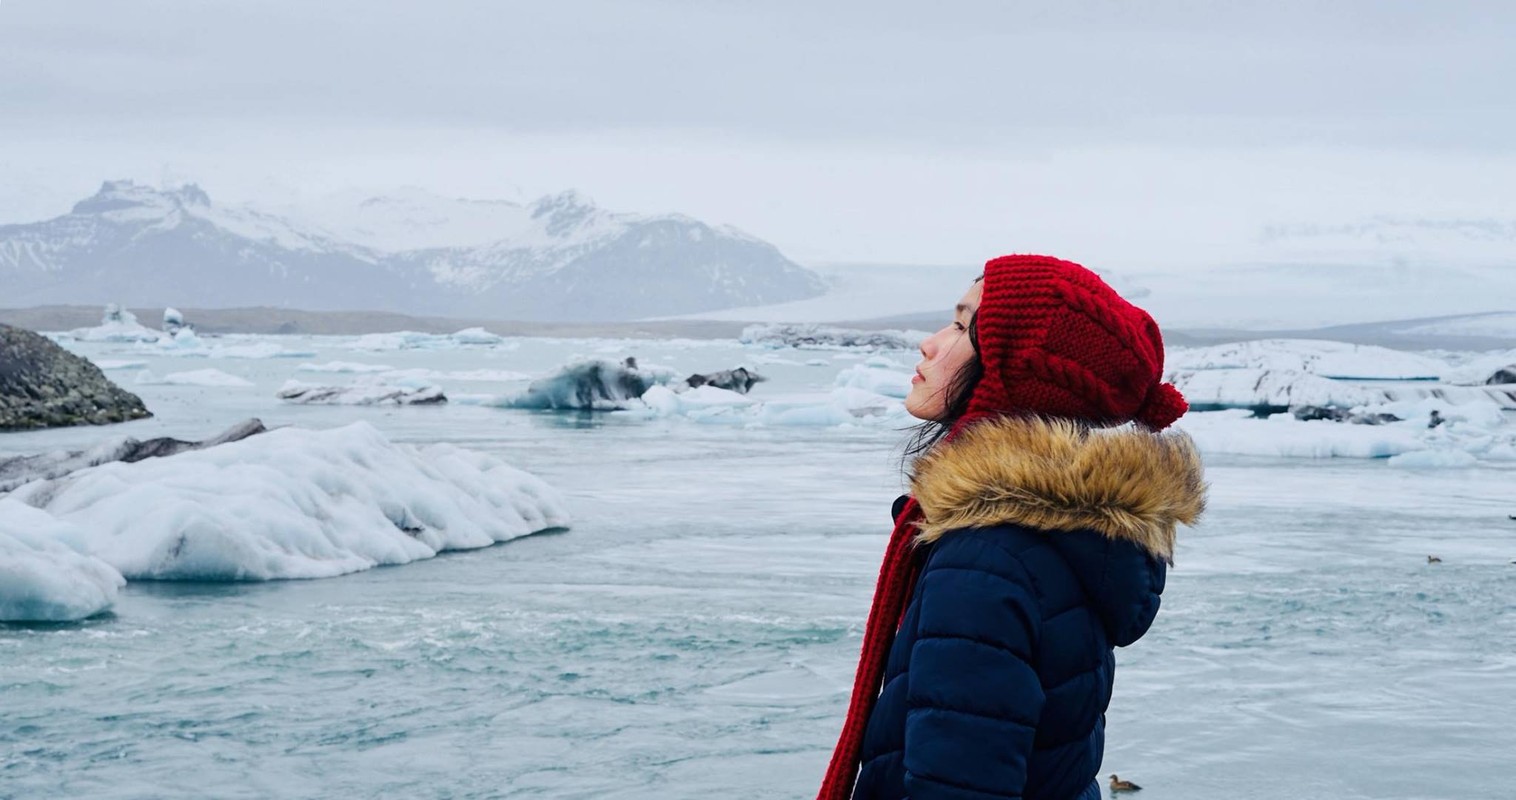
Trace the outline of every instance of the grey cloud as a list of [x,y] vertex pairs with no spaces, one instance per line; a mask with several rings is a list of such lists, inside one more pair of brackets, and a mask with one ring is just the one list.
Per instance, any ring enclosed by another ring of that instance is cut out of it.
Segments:
[[859,140],[953,149],[1078,144],[1314,144],[1508,150],[1516,115],[1508,76],[1516,73],[1516,52],[1505,43],[1516,9],[1501,3],[1292,2],[1261,4],[1079,2],[1038,9],[1029,4],[615,2],[505,3],[320,2],[9,2],[0,3],[0,101],[17,127],[35,130],[126,122],[151,125],[477,127],[524,133],[692,130],[796,142]]

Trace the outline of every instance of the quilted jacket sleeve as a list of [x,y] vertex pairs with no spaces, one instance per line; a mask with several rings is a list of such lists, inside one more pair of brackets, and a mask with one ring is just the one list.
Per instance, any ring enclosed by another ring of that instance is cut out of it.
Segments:
[[1031,580],[1019,559],[976,531],[959,531],[945,536],[935,544],[920,577],[920,623],[909,663],[904,759],[906,792],[914,800],[982,800],[1021,797],[1026,782],[1028,761],[1045,698],[1033,662],[1040,626],[1039,607]]

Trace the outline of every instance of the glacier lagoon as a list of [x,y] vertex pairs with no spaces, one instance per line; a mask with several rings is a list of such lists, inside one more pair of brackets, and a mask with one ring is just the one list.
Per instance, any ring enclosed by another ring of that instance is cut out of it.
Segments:
[[[246,417],[322,430],[365,419],[397,443],[447,443],[500,458],[560,489],[574,518],[571,529],[324,580],[234,583],[130,582],[109,613],[73,624],[0,625],[0,797],[810,797],[815,791],[840,723],[894,496],[901,492],[899,416],[866,414],[845,425],[823,398],[867,360],[865,352],[762,350],[727,341],[510,340],[489,344],[391,338],[222,337],[208,353],[185,356],[134,343],[69,342],[145,400],[158,417],[121,426],[0,435],[0,456],[88,446],[110,436],[206,438]],[[1205,426],[1225,428],[1223,452],[1207,455],[1212,505],[1201,527],[1183,531],[1158,623],[1143,640],[1121,652],[1104,766],[1164,797],[1499,797],[1507,794],[1498,772],[1515,748],[1516,647],[1516,466],[1494,459],[1454,468],[1398,468],[1385,459],[1236,456],[1235,442],[1276,435],[1267,422],[1204,416]],[[491,407],[489,398],[524,388],[515,373],[542,375],[577,357],[626,357],[688,373],[747,365],[770,377],[751,396],[804,412],[806,396],[829,412],[739,417],[718,407],[671,415],[520,411]],[[301,406],[274,397],[286,380],[349,382],[364,374],[299,368],[341,362],[424,372],[460,401],[442,406]],[[213,368],[241,382],[207,374],[205,385],[163,378]],[[883,353],[904,368],[911,353]]]

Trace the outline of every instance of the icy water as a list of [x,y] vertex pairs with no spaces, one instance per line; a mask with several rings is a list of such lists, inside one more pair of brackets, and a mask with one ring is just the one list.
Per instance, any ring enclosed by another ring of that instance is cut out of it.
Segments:
[[[445,441],[499,455],[566,491],[575,520],[572,530],[334,579],[264,583],[130,583],[112,614],[71,625],[0,626],[0,797],[804,798],[815,793],[842,715],[899,478],[895,430],[746,427],[481,408],[308,408],[279,404],[272,392],[303,361],[357,360],[409,368],[544,370],[578,353],[627,354],[693,371],[750,363],[755,352],[730,344],[527,342],[514,349],[359,354],[316,339],[270,339],[320,353],[314,359],[198,360],[135,356],[128,345],[80,346],[90,356],[147,360],[155,373],[215,367],[255,382],[248,389],[133,385],[130,371],[111,375],[141,394],[160,417],[126,426],[0,436],[0,454],[83,445],[112,433],[205,437],[246,416],[319,428],[367,418],[397,441]],[[1211,508],[1201,528],[1184,531],[1157,625],[1119,658],[1104,769],[1145,785],[1144,798],[1509,798],[1505,769],[1516,750],[1516,520],[1516,471],[1492,467],[1424,472],[1388,469],[1382,461],[1210,459]],[[756,392],[826,388],[845,357],[826,367],[759,365],[777,378]],[[497,391],[501,387],[441,381],[451,391]]]

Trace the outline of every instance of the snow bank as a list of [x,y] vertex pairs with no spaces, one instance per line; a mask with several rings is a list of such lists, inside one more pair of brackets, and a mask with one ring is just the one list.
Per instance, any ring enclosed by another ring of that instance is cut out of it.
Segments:
[[214,368],[198,370],[170,373],[160,377],[148,370],[144,370],[137,374],[135,382],[140,385],[178,385],[216,387],[251,387],[254,383]]
[[386,382],[381,380],[361,381],[345,385],[326,385],[287,380],[275,394],[280,399],[291,403],[315,405],[427,405],[444,403],[448,400],[441,387],[425,382]]
[[121,574],[106,562],[76,550],[69,543],[82,543],[88,538],[84,531],[45,512],[9,498],[0,497],[0,621],[70,621],[82,619],[109,609],[116,601],[118,589],[126,582]]
[[[100,465],[55,481],[39,481],[20,487],[10,497],[36,506],[71,527],[71,543],[82,545],[129,579],[215,580],[256,580],[329,577],[384,565],[409,563],[448,550],[477,548],[569,524],[561,495],[544,482],[493,457],[442,444],[419,448],[390,442],[374,426],[361,422],[324,432],[285,427],[240,441],[166,458]],[[6,510],[0,519],[19,519]]]
[[1292,339],[1272,339],[1232,343],[1200,348],[1175,348],[1166,353],[1166,363],[1171,370],[1212,370],[1235,369],[1303,373],[1344,380],[1439,380],[1448,369],[1448,365],[1436,359],[1386,348],[1320,340]]
[[761,324],[746,326],[739,337],[741,343],[774,348],[790,347],[817,349],[850,348],[896,349],[913,349],[929,334],[917,331],[879,330],[858,330],[810,324],[787,324]]

